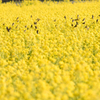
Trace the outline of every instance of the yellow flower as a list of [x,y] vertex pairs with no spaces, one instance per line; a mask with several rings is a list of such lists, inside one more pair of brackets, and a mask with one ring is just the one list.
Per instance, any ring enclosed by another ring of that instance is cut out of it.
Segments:
[[14,2],[10,3],[0,3],[0,62],[0,100],[18,100],[20,97],[20,100],[68,100],[72,99],[72,100],[76,99],[83,100],[98,100],[100,97],[100,39],[100,13],[99,15],[100,9],[100,1],[94,1],[88,2],[89,0],[83,3],[77,2],[81,0],[73,0],[78,3],[66,2],[56,2],[48,1],[42,2],[35,0],[36,1],[30,0],[25,0],[19,5],[18,3],[17,6]]

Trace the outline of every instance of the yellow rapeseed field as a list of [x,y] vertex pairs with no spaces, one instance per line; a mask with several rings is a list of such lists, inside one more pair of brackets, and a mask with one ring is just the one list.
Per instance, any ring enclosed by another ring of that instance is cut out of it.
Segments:
[[100,100],[100,3],[99,1],[75,2],[76,3],[68,2],[53,2],[25,1],[20,4],[11,3],[6,3],[0,4],[0,100]]

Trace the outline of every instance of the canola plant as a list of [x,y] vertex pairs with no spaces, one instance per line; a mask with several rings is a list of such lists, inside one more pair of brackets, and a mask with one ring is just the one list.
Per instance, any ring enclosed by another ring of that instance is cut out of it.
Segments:
[[67,2],[53,2],[49,1],[49,2],[30,1],[25,1],[20,4],[10,3],[6,3],[0,4],[0,63],[0,100],[99,100],[100,96],[100,6],[100,2],[95,1],[79,2],[75,3]]

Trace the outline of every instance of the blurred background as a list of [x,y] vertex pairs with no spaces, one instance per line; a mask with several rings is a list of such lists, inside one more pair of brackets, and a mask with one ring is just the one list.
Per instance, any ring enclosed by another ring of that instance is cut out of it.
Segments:
[[13,1],[16,2],[29,1],[43,1],[41,2],[46,1],[100,1],[98,0],[0,0],[2,3],[11,2]]

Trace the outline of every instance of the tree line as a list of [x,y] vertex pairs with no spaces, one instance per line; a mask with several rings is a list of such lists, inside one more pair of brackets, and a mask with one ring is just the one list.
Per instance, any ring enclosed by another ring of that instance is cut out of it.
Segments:
[[2,0],[2,3],[13,1],[16,2],[20,2],[25,0]]

